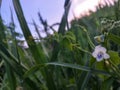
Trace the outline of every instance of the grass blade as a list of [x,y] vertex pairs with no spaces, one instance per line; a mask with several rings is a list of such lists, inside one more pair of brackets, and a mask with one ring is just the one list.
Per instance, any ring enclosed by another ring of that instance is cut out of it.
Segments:
[[73,64],[63,63],[52,62],[50,63],[46,63],[46,65],[52,65],[65,67],[70,68],[81,70],[85,71],[89,71],[92,70],[88,67],[77,65]]
[[37,46],[31,33],[31,32],[28,27],[26,20],[25,20],[23,12],[20,4],[19,0],[13,0],[13,3],[17,16],[21,27],[26,40],[31,51],[31,53],[32,53],[35,60],[37,64],[43,63],[46,62],[46,59],[41,49],[37,47]]
[[[30,50],[36,62],[36,64],[41,64],[42,62],[42,64],[46,62],[47,62],[47,60],[43,52],[42,48],[38,48],[31,33],[29,29],[23,13],[19,0],[12,0],[13,2],[14,7],[19,21],[21,27],[26,40],[28,44]],[[54,82],[52,78],[52,74],[50,70],[49,72],[45,67],[45,70],[41,71],[45,78],[47,83],[48,88],[51,90],[55,90],[56,88]]]
[[[19,63],[18,64],[16,58],[15,58],[12,56],[11,55],[0,43],[0,54],[4,61],[7,63],[7,68],[9,64],[9,68],[6,69],[8,69],[8,73],[11,78],[13,78],[14,81],[13,75],[13,72],[16,73],[22,80],[25,70]],[[30,87],[31,87],[31,90],[34,90],[36,87],[36,90],[38,90],[38,88],[34,82],[35,81],[33,81],[29,78],[27,78],[23,81],[25,81],[25,84],[29,86]],[[11,69],[12,70],[9,69],[10,67]],[[12,79],[9,80],[12,81]],[[12,88],[14,87],[13,85]],[[10,89],[13,90],[15,89]],[[10,73],[10,71],[11,71],[11,72]],[[12,75],[12,76],[11,77],[11,75]],[[11,83],[11,82],[10,81],[10,83]],[[31,86],[31,85],[32,85],[33,86]]]
[[[70,4],[69,3],[67,7],[66,7],[62,18],[61,21],[60,25],[58,29],[58,33],[63,34],[65,33],[65,29],[67,22],[68,24],[67,19],[68,15],[71,3]],[[60,48],[59,49],[59,45],[55,40],[53,44],[54,46],[54,48],[52,54],[51,60],[52,62],[56,60],[57,60],[57,56]]]
[[[4,62],[6,70],[7,76],[7,77],[9,84],[10,90],[16,90],[16,78],[12,69],[7,62]],[[12,82],[12,83],[11,84],[11,82]]]

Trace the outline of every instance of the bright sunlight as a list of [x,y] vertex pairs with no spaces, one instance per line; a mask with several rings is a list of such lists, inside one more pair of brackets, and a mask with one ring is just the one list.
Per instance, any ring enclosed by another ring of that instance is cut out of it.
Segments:
[[115,5],[113,4],[119,0],[83,0],[85,1],[78,0],[74,0],[73,3],[73,12],[75,16],[75,17],[79,17],[79,18],[87,15],[87,16],[91,14],[91,12],[96,12],[99,7],[101,7],[101,8],[107,5],[108,6]]

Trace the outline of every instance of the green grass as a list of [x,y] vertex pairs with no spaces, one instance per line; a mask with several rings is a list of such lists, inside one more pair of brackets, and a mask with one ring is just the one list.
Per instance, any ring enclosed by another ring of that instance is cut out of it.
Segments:
[[[77,20],[73,20],[71,23],[71,27],[69,27],[67,19],[71,3],[65,8],[64,7],[64,12],[59,25],[58,32],[55,31],[53,25],[49,26],[46,21],[45,22],[40,14],[38,14],[40,21],[45,28],[49,27],[55,32],[51,35],[47,34],[47,37],[43,38],[40,35],[39,30],[35,21],[33,19],[33,24],[37,33],[39,37],[40,42],[36,42],[33,36],[24,16],[24,13],[19,0],[12,0],[17,17],[24,37],[28,45],[28,48],[25,48],[17,44],[24,42],[16,38],[20,35],[15,30],[14,18],[12,14],[12,9],[11,12],[11,23],[8,28],[3,22],[2,17],[0,17],[0,90],[22,90],[20,89],[27,90],[111,90],[115,90],[120,87],[120,82],[119,84],[120,76],[120,69],[119,71],[120,59],[119,50],[120,40],[119,42],[120,37],[119,24],[117,27],[113,27],[113,29],[109,31],[109,26],[108,30],[104,30],[107,25],[101,25],[99,18],[102,17],[106,17],[106,22],[112,19],[116,22],[119,22],[114,18],[118,17],[115,12],[111,11],[114,17],[110,16],[108,12],[106,15],[106,7],[102,9],[88,17]],[[104,60],[98,63],[95,58],[92,57],[92,53],[96,45],[100,44],[106,48],[107,48],[107,52],[110,56],[110,60]],[[100,35],[105,35],[105,41],[100,43],[95,42],[94,37]],[[118,4],[111,8],[116,10],[117,10]],[[102,12],[101,17],[99,12]],[[1,2],[3,0],[0,0],[0,4]],[[44,32],[47,33],[45,29]],[[105,16],[108,15],[108,17]],[[108,24],[110,23],[105,23]],[[67,26],[67,31],[66,29]]]

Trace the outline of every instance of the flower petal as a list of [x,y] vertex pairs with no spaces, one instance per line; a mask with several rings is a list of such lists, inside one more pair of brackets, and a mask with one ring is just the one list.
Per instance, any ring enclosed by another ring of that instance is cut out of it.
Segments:
[[98,57],[96,58],[98,62],[102,61],[103,59],[103,57],[99,58]]
[[99,50],[97,49],[101,48],[101,45],[99,45],[95,47],[95,50]]
[[97,57],[97,53],[94,51],[92,54],[92,55],[95,59]]
[[109,59],[110,57],[106,52],[104,55],[104,59]]
[[101,46],[100,51],[103,51],[101,52],[106,53],[106,48],[102,47]]

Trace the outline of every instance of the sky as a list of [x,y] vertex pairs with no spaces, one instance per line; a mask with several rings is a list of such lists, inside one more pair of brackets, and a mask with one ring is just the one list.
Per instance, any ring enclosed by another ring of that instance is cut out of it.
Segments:
[[[34,31],[34,29],[32,28],[30,23],[32,23],[32,19],[34,19],[37,24],[42,28],[42,26],[40,24],[39,19],[37,13],[40,12],[43,18],[46,19],[49,25],[52,25],[53,23],[60,22],[64,11],[64,1],[66,0],[20,0],[21,5],[24,12],[25,17],[27,22],[29,26],[32,30],[33,33]],[[113,1],[117,1],[115,0],[71,0],[73,1],[72,4],[70,11],[70,13],[68,17],[69,21],[73,19],[73,12],[76,18],[77,17],[81,17],[86,15],[90,15],[90,11],[89,10],[93,11],[94,13],[96,10],[96,6],[97,8],[98,4],[102,4],[100,5],[103,6],[107,4],[108,5],[113,5]],[[0,11],[5,24],[9,24],[11,20],[9,19],[11,19],[10,8],[11,7],[13,11],[14,19],[16,26],[16,30],[21,33],[22,33],[20,28],[19,25],[14,9],[12,4],[12,0],[2,0],[2,4],[1,11]],[[45,36],[44,32],[43,34],[42,32],[42,36]]]
[[[49,19],[50,22],[56,20],[58,20],[62,14],[63,10],[64,0],[52,0],[52,3],[51,0],[33,0],[35,1],[31,0],[32,1],[28,0],[20,0],[24,13],[24,14],[26,17],[27,21],[28,21],[33,18],[37,19],[38,15],[37,17],[37,12],[40,12],[43,17],[47,19]],[[13,9],[12,0],[3,0],[2,4],[2,8],[1,10],[3,18],[7,21],[9,21],[10,14],[10,10],[9,7],[12,7]]]
[[[34,19],[39,26],[40,24],[38,16],[38,14],[36,13],[40,12],[43,18],[47,20],[48,24],[50,25],[57,22],[60,22],[60,20],[62,16],[64,9],[63,10],[64,0],[52,0],[52,3],[51,0],[30,0],[32,1],[28,0],[20,0],[20,2],[24,12],[24,15],[29,26],[30,26],[30,23],[32,23],[32,19]],[[15,24],[17,24],[16,26],[16,30],[21,33],[22,33],[20,29],[19,25],[14,9],[12,4],[12,0],[3,0],[1,10],[1,12],[3,19],[7,25],[8,24],[9,24],[11,17],[10,11],[10,7],[12,8],[14,17]],[[44,32],[43,35],[44,37]]]

